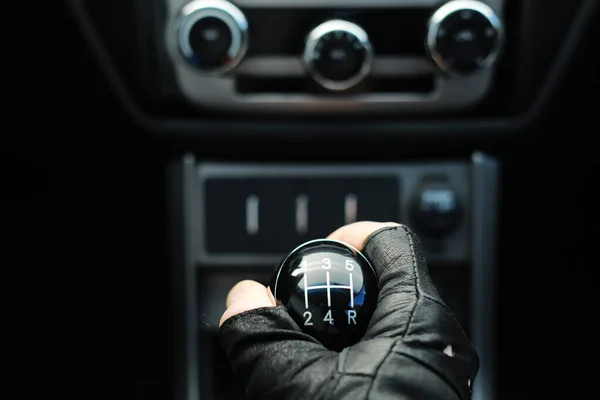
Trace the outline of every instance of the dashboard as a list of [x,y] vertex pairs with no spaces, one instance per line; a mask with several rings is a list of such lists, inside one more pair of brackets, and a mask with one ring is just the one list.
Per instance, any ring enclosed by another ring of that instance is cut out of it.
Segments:
[[[539,385],[531,371],[557,368],[558,360],[545,346],[555,346],[555,287],[564,287],[564,275],[545,272],[555,263],[570,270],[590,265],[584,256],[596,247],[597,211],[586,205],[598,171],[593,136],[599,76],[595,59],[600,3],[594,0],[228,0],[67,0],[65,9],[48,4],[49,11],[22,14],[40,18],[48,45],[20,46],[36,59],[14,64],[23,71],[20,102],[28,118],[16,113],[18,124],[39,122],[38,136],[18,131],[3,148],[7,200],[13,192],[22,196],[4,208],[2,229],[25,244],[12,250],[21,258],[29,253],[47,277],[31,290],[29,274],[17,299],[29,295],[27,317],[17,323],[25,388],[48,386],[30,384],[32,366],[45,374],[67,376],[53,364],[58,359],[74,360],[68,373],[89,392],[88,379],[105,386],[106,367],[99,361],[117,347],[119,352],[108,363],[134,384],[137,398],[187,400],[244,399],[244,388],[236,384],[218,341],[217,325],[228,289],[242,278],[267,283],[276,262],[299,243],[324,236],[344,224],[363,219],[401,221],[412,227],[423,238],[434,282],[475,345],[482,360],[473,399],[528,399],[552,380],[542,373]],[[47,228],[48,255],[31,252],[30,228]],[[557,242],[556,221],[561,215],[562,232],[578,232],[575,240],[560,234],[565,252],[546,250]],[[39,307],[58,293],[63,301],[47,313]],[[56,259],[77,272],[62,275],[52,268]],[[70,336],[47,329],[58,324],[71,330]],[[106,321],[93,308],[110,307]],[[561,337],[563,343],[579,343],[578,329],[571,340]],[[584,383],[578,369],[570,382]],[[71,357],[66,349],[74,343],[79,345]],[[576,292],[583,282],[566,289]],[[77,310],[76,317],[61,310]],[[110,300],[106,300],[105,274]],[[69,233],[53,234],[62,227]]]
[[[497,14],[502,12],[502,2],[495,2],[496,11],[482,2],[450,2],[434,11],[435,2],[304,2],[238,2],[239,8],[227,1],[218,2],[191,2],[169,1],[165,45],[174,68],[178,87],[186,99],[199,106],[237,111],[303,113],[360,113],[462,109],[475,103],[485,95],[491,83],[493,65],[503,46],[503,26]],[[469,48],[459,49],[460,43],[470,43]],[[397,40],[389,41],[389,35],[396,36]]]
[[144,127],[161,135],[185,137],[226,137],[273,134],[274,139],[289,137],[309,137],[316,128],[330,138],[342,134],[352,137],[368,131],[372,137],[400,136],[413,138],[481,135],[506,136],[522,131],[539,118],[552,92],[557,88],[596,8],[595,1],[560,2],[499,0],[488,1],[382,0],[363,2],[350,0],[308,1],[188,1],[178,0],[141,2],[134,0],[101,2],[72,1],[73,10],[88,41],[126,109]]

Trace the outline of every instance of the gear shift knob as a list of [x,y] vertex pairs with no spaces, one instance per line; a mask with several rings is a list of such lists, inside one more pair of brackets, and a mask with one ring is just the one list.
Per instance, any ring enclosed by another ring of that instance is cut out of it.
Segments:
[[373,268],[367,258],[355,248],[342,242],[325,239],[319,239],[304,243],[292,251],[278,266],[271,280],[270,287],[277,302],[286,307],[291,317],[303,331],[318,340],[327,348],[337,351],[356,343],[361,339],[365,332],[376,306],[379,292],[378,281]]

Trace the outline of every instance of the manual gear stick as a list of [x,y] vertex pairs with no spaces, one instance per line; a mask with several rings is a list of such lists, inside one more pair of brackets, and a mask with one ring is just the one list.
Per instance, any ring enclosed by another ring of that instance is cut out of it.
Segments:
[[337,351],[356,343],[361,339],[365,332],[376,306],[379,292],[378,281],[372,265],[364,255],[348,244],[338,241],[326,239],[319,239],[304,243],[292,251],[278,266],[271,280],[270,287],[277,302],[286,307],[290,315],[303,331],[318,340],[327,348]]

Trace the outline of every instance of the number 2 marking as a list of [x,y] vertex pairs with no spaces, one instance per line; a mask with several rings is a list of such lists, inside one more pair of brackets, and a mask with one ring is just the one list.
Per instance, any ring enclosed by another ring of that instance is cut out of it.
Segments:
[[312,326],[313,324],[313,323],[309,321],[311,321],[312,315],[310,311],[306,311],[303,313],[303,317],[307,318],[306,319],[304,323],[305,326]]

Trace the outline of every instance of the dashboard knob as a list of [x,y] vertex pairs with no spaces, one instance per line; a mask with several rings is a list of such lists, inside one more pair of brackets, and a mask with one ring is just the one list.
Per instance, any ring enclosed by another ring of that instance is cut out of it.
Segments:
[[366,32],[359,26],[351,22],[343,20],[330,20],[319,25],[307,35],[303,57],[303,61],[307,71],[317,83],[327,89],[336,91],[345,90],[355,86],[361,82],[370,72],[373,55],[372,46]]
[[292,318],[304,332],[318,340],[327,348],[337,351],[356,343],[362,338],[377,304],[379,290],[377,278],[373,268],[367,258],[357,250],[349,245],[335,240],[319,239],[304,243],[290,253],[277,268],[270,282],[270,287],[278,304],[284,305]]
[[429,20],[426,44],[428,52],[438,66],[445,72],[452,76],[464,76],[492,66],[497,59],[503,44],[503,27],[500,19],[491,7],[479,1],[469,0],[455,0],[444,4],[435,11]]
[[236,67],[245,55],[248,45],[248,23],[243,12],[230,2],[222,0],[196,0],[183,7],[180,18],[178,36],[178,47],[183,57],[192,65],[203,72],[216,73],[224,73]]
[[445,183],[439,182],[423,184],[419,189],[411,202],[410,211],[413,226],[417,232],[427,238],[438,238],[451,233],[459,226],[462,221],[463,215],[463,206],[456,191],[451,187]]

